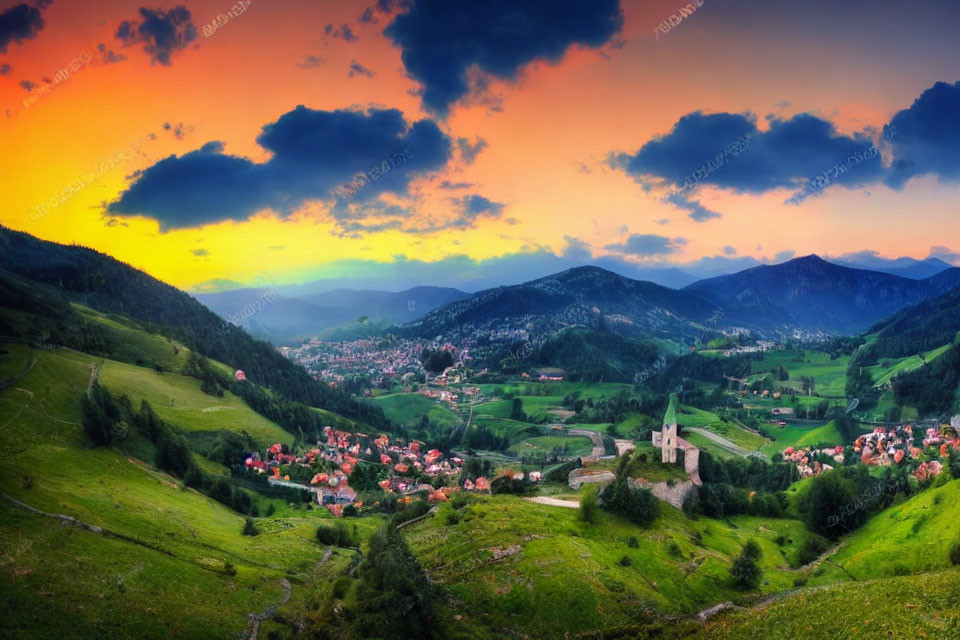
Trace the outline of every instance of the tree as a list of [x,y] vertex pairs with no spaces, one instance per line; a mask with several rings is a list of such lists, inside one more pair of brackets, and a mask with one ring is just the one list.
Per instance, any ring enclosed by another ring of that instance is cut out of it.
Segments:
[[528,418],[523,409],[522,399],[518,397],[514,397],[512,401],[511,412],[510,419],[515,421],[526,422]]
[[111,393],[95,379],[89,391],[81,400],[82,414],[82,426],[87,437],[97,446],[103,446],[124,440],[128,433],[128,427],[122,420],[122,414],[121,409]]
[[814,477],[806,498],[806,507],[807,511],[806,524],[810,530],[830,538],[835,538],[847,531],[855,529],[863,517],[863,510],[852,510],[848,508],[857,501],[853,482],[846,478],[836,471],[831,471]]
[[642,526],[650,526],[660,515],[660,504],[650,491],[646,489],[632,489],[625,478],[609,484],[602,492],[601,497],[604,508]]
[[252,518],[246,517],[244,525],[242,531],[242,535],[251,536],[257,536],[260,532],[257,528]]
[[409,638],[421,638],[427,640],[446,636],[434,612],[437,596],[435,588],[395,527],[388,524],[374,533],[369,540],[369,550],[359,568],[359,583],[349,611],[344,611],[344,616],[350,623],[343,637],[348,640],[363,638],[382,638],[386,640],[397,640]]
[[762,555],[762,551],[757,543],[750,539],[744,546],[739,555],[735,558],[730,570],[730,572],[734,579],[736,586],[743,589],[752,589],[756,587],[762,575],[762,571],[758,565],[757,562]]
[[583,487],[580,500],[579,515],[581,520],[590,524],[594,524],[597,519],[599,510],[597,497],[598,493],[596,485],[591,483],[586,483]]

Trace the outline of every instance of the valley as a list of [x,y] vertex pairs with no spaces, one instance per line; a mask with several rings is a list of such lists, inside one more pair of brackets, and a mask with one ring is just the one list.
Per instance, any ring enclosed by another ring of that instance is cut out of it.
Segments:
[[[123,270],[110,297],[75,292],[6,273],[1,282],[14,296],[0,308],[4,339],[0,356],[0,440],[7,457],[0,474],[0,548],[7,588],[1,598],[4,637],[153,636],[311,638],[367,637],[384,624],[398,637],[597,637],[792,637],[806,628],[796,621],[822,617],[839,600],[854,603],[909,590],[899,622],[905,634],[944,634],[956,616],[939,593],[958,589],[951,548],[960,537],[953,511],[960,502],[960,418],[932,409],[913,379],[941,366],[953,393],[955,340],[905,354],[890,324],[861,335],[798,340],[710,325],[715,319],[671,320],[681,309],[652,311],[633,324],[612,318],[638,313],[652,289],[628,285],[605,301],[557,291],[597,277],[593,270],[545,280],[516,298],[520,315],[481,296],[458,299],[412,322],[355,341],[312,339],[297,347],[219,341],[235,329],[175,292],[163,294],[190,311],[186,317],[118,313],[111,300],[130,295]],[[862,617],[863,637],[882,637],[885,622],[872,614]],[[538,294],[551,311],[544,325],[523,305]],[[586,316],[555,314],[559,299],[575,307],[603,304]],[[914,324],[902,340],[930,346]],[[405,607],[375,614],[374,602],[399,602]],[[288,365],[310,375],[276,373]]]

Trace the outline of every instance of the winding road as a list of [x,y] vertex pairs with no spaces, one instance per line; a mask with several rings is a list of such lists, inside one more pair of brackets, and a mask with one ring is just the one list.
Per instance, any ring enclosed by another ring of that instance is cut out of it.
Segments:
[[594,431],[583,429],[569,429],[565,432],[569,435],[588,437],[594,445],[590,457],[598,459],[604,457],[605,450],[601,434]]
[[710,440],[725,450],[741,457],[748,457],[752,452],[713,432],[702,428],[690,427],[684,427],[684,430],[699,434]]

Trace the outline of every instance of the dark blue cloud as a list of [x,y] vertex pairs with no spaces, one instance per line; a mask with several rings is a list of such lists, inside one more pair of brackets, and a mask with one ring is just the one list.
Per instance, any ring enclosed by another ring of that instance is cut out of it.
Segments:
[[339,27],[335,27],[332,23],[328,23],[324,29],[324,35],[330,37],[339,38],[347,42],[354,42],[359,39],[347,24],[343,24]]
[[477,137],[472,144],[469,139],[461,137],[457,139],[456,143],[462,160],[468,165],[472,164],[476,158],[488,145],[485,139]]
[[427,108],[439,114],[446,114],[448,107],[469,93],[467,72],[472,66],[491,76],[512,80],[523,67],[534,60],[558,61],[569,47],[576,44],[597,48],[608,42],[623,26],[623,17],[618,0],[568,0],[516,2],[511,0],[488,0],[484,2],[452,2],[448,0],[413,0],[403,13],[398,14],[383,32],[402,48],[402,59],[407,72],[422,85],[422,101]]
[[692,200],[687,198],[681,193],[675,193],[666,197],[665,200],[676,206],[689,212],[689,217],[697,222],[705,222],[711,219],[718,219],[722,217],[720,213],[713,211],[702,206],[699,201]]
[[192,23],[190,11],[181,4],[167,11],[144,8],[139,9],[141,20],[123,21],[114,36],[126,46],[142,44],[145,52],[150,55],[152,64],[171,65],[171,55],[184,49],[197,37],[196,26]]
[[[634,154],[617,153],[611,157],[611,165],[628,173],[647,185],[662,183],[690,190],[701,184],[710,184],[740,192],[761,193],[777,188],[797,187],[855,154],[869,150],[873,144],[866,134],[839,135],[830,122],[808,114],[798,114],[787,120],[772,118],[767,131],[760,132],[751,114],[718,113],[706,115],[699,111],[682,116],[669,133],[647,142]],[[839,176],[834,182],[853,186],[875,181],[883,172],[880,156],[876,156]]]
[[[909,108],[899,111],[882,129],[882,136],[869,130],[840,135],[831,122],[810,114],[798,114],[788,119],[769,118],[769,129],[761,133],[752,114],[692,112],[680,118],[669,133],[652,139],[634,153],[611,153],[608,164],[629,174],[647,189],[657,186],[677,187],[665,200],[687,210],[698,222],[720,215],[703,208],[688,196],[701,185],[709,184],[739,192],[757,194],[780,188],[798,189],[786,202],[795,205],[835,184],[856,188],[882,181],[897,190],[915,176],[934,175],[944,182],[960,182],[960,81],[953,84],[939,82],[922,93]],[[892,155],[892,165],[885,169],[882,158],[887,149]]]
[[927,174],[937,175],[941,180],[955,182],[960,180],[960,81],[953,84],[938,82],[919,96],[909,108],[897,112],[884,129],[884,137],[890,142],[893,152],[893,161],[885,183],[899,189],[912,177]]
[[44,26],[44,22],[41,9],[44,5],[39,8],[25,3],[21,3],[10,8],[0,14],[0,53],[6,53],[8,45],[12,42],[19,44],[24,40],[35,38]]
[[[377,175],[352,195],[351,201],[360,205],[388,192],[404,195],[412,178],[441,168],[450,160],[452,142],[431,119],[408,124],[399,110],[372,109],[367,111],[317,111],[300,106],[264,127],[256,142],[273,156],[263,164],[225,153],[223,143],[215,141],[179,157],[173,155],[136,174],[134,181],[115,203],[109,204],[109,212],[121,215],[143,215],[157,219],[163,229],[190,227],[227,220],[243,220],[259,210],[271,209],[285,216],[310,200],[337,200],[335,218],[346,219],[356,215],[355,204],[345,202],[339,194],[343,185],[359,174]],[[379,168],[386,163],[391,169],[384,172]]]
[[469,220],[473,220],[480,216],[496,217],[500,216],[505,206],[503,203],[494,202],[483,196],[476,194],[470,194],[457,199],[457,208],[465,219]]
[[642,257],[649,256],[659,256],[671,254],[679,251],[681,247],[687,243],[686,238],[670,238],[654,234],[632,234],[622,243],[606,245],[605,249],[619,253]]
[[361,75],[371,79],[375,74],[375,72],[354,60],[350,60],[348,76],[353,77]]

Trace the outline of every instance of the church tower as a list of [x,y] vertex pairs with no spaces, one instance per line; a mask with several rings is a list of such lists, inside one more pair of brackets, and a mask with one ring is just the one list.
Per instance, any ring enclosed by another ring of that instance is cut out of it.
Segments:
[[663,463],[677,463],[678,435],[677,415],[678,413],[678,399],[675,393],[670,396],[669,404],[663,419],[662,432],[652,432],[652,439],[654,446],[661,447],[662,455],[661,459]]

